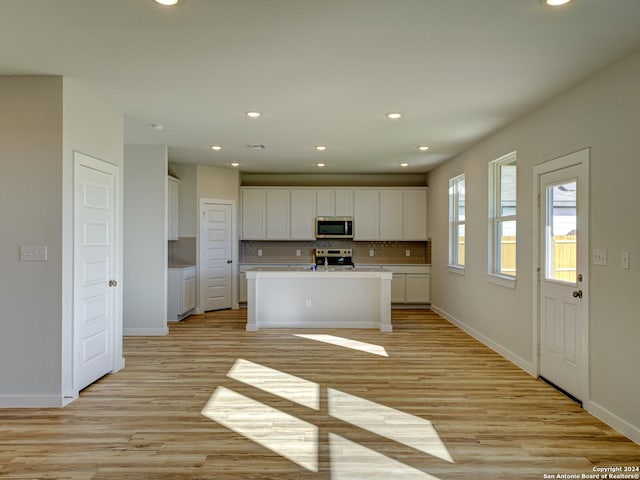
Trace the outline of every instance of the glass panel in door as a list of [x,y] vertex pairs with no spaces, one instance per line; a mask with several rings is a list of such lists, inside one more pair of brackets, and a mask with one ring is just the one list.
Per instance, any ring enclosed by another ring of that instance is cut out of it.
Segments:
[[546,186],[546,226],[545,245],[546,259],[545,278],[549,280],[577,284],[577,180],[573,179],[560,184]]

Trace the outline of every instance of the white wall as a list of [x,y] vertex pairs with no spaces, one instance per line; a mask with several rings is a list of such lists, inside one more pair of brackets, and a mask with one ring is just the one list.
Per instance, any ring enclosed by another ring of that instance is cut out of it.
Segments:
[[[2,174],[0,178],[0,217],[2,221],[2,233],[0,237],[0,302],[2,306],[0,331],[0,406],[59,406],[67,402],[65,395],[72,394],[72,349],[73,222],[73,149],[122,165],[123,116],[102,101],[83,91],[76,85],[59,76],[9,76],[0,78],[0,157],[2,161]],[[18,262],[19,245],[46,245],[48,249],[48,262]]]
[[[609,251],[609,265],[605,267],[590,266],[590,368],[591,395],[586,407],[595,414],[640,443],[640,384],[636,370],[640,364],[640,298],[638,291],[640,280],[640,203],[634,197],[640,177],[638,124],[640,120],[640,50],[632,54],[559,96],[435,170],[429,175],[430,197],[430,229],[432,233],[432,301],[435,308],[461,323],[476,335],[526,369],[532,372],[535,359],[532,345],[533,249],[532,233],[533,203],[533,165],[591,146],[591,171],[590,248],[603,248]],[[487,183],[489,162],[515,149],[518,153],[518,280],[515,290],[488,283],[484,274],[487,269]],[[448,178],[461,173],[466,173],[467,228],[466,273],[462,276],[448,272]],[[620,254],[622,249],[631,250],[631,270],[620,269]]]
[[[73,285],[73,208],[74,152],[80,152],[119,167],[120,183],[116,205],[119,235],[116,241],[116,279],[121,281],[123,256],[122,252],[123,238],[123,193],[122,184],[124,176],[123,167],[124,162],[123,151],[124,121],[122,113],[106,102],[87,91],[75,81],[64,77],[63,82],[63,212],[62,216],[63,228],[63,285]],[[64,287],[63,292],[62,358],[63,366],[63,392],[67,393],[72,390],[73,334],[73,292],[71,288]],[[117,292],[116,300],[117,318],[119,323],[115,328],[114,335],[116,339],[114,355],[116,359],[115,371],[124,366],[121,337],[122,333],[122,289]]]
[[124,218],[124,261],[123,296],[124,335],[164,335],[168,334],[167,321],[167,172],[168,163],[166,146],[136,145],[125,145]]

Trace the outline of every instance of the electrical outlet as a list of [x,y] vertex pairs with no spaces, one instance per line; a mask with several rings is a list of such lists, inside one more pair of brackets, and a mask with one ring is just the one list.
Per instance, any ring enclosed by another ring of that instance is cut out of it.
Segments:
[[34,246],[22,245],[19,249],[19,256],[21,262],[47,262],[47,246],[41,245]]
[[259,257],[260,256],[261,257],[263,253],[262,250],[263,249],[258,249],[257,253]]
[[408,257],[410,257],[411,253],[411,252],[408,248],[405,252],[405,256]]
[[300,249],[296,249],[296,256],[299,257],[301,256],[301,251]]
[[625,269],[629,269],[630,267],[630,261],[629,257],[630,257],[629,251],[622,251],[621,258],[621,268]]
[[375,253],[374,254],[374,249],[370,249],[369,252],[369,256],[372,257],[373,257]]
[[603,249],[594,249],[593,252],[593,265],[606,266],[607,264],[607,250]]

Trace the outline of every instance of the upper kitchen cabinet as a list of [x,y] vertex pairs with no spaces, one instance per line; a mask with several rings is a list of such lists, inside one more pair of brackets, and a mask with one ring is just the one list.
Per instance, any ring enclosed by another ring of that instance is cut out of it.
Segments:
[[321,189],[316,191],[316,216],[342,216],[349,217],[354,216],[354,206],[353,191],[349,189]]
[[291,238],[290,229],[290,189],[266,189],[266,238],[272,240],[287,240]]
[[258,188],[241,188],[242,240],[290,240],[290,189]]
[[413,188],[359,189],[354,192],[354,220],[355,240],[399,240],[426,241],[428,237],[428,223],[427,214],[428,208],[427,188]]
[[168,240],[178,240],[179,234],[179,180],[173,177],[169,176],[167,178],[167,188],[168,192],[167,201],[167,223],[168,227],[167,235]]
[[354,191],[354,240],[380,240],[380,235],[379,227],[380,223],[380,192],[376,189],[360,189]]
[[291,226],[291,240],[315,240],[315,231],[316,196],[316,191],[307,189],[293,189],[291,192]]
[[242,217],[241,221],[242,229],[242,238],[246,240],[261,240],[266,238],[266,189],[255,189],[242,189],[241,196],[241,211]]
[[387,240],[404,240],[404,194],[403,190],[399,189],[397,190],[380,190],[380,239]]
[[426,189],[404,190],[404,240],[427,240],[429,235],[428,228],[428,190]]

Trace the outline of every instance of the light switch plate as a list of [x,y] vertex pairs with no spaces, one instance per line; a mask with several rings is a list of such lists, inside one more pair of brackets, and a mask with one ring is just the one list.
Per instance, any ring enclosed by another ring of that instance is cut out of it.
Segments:
[[621,268],[625,269],[629,269],[630,267],[630,262],[629,258],[630,256],[629,251],[622,251],[621,256]]
[[370,249],[369,252],[369,256],[372,257],[374,256],[374,249]]
[[607,266],[607,250],[603,249],[594,249],[593,252],[593,265]]
[[20,262],[47,262],[47,246],[41,245],[22,245],[19,250]]
[[258,249],[257,252],[258,256],[262,256],[262,249]]

